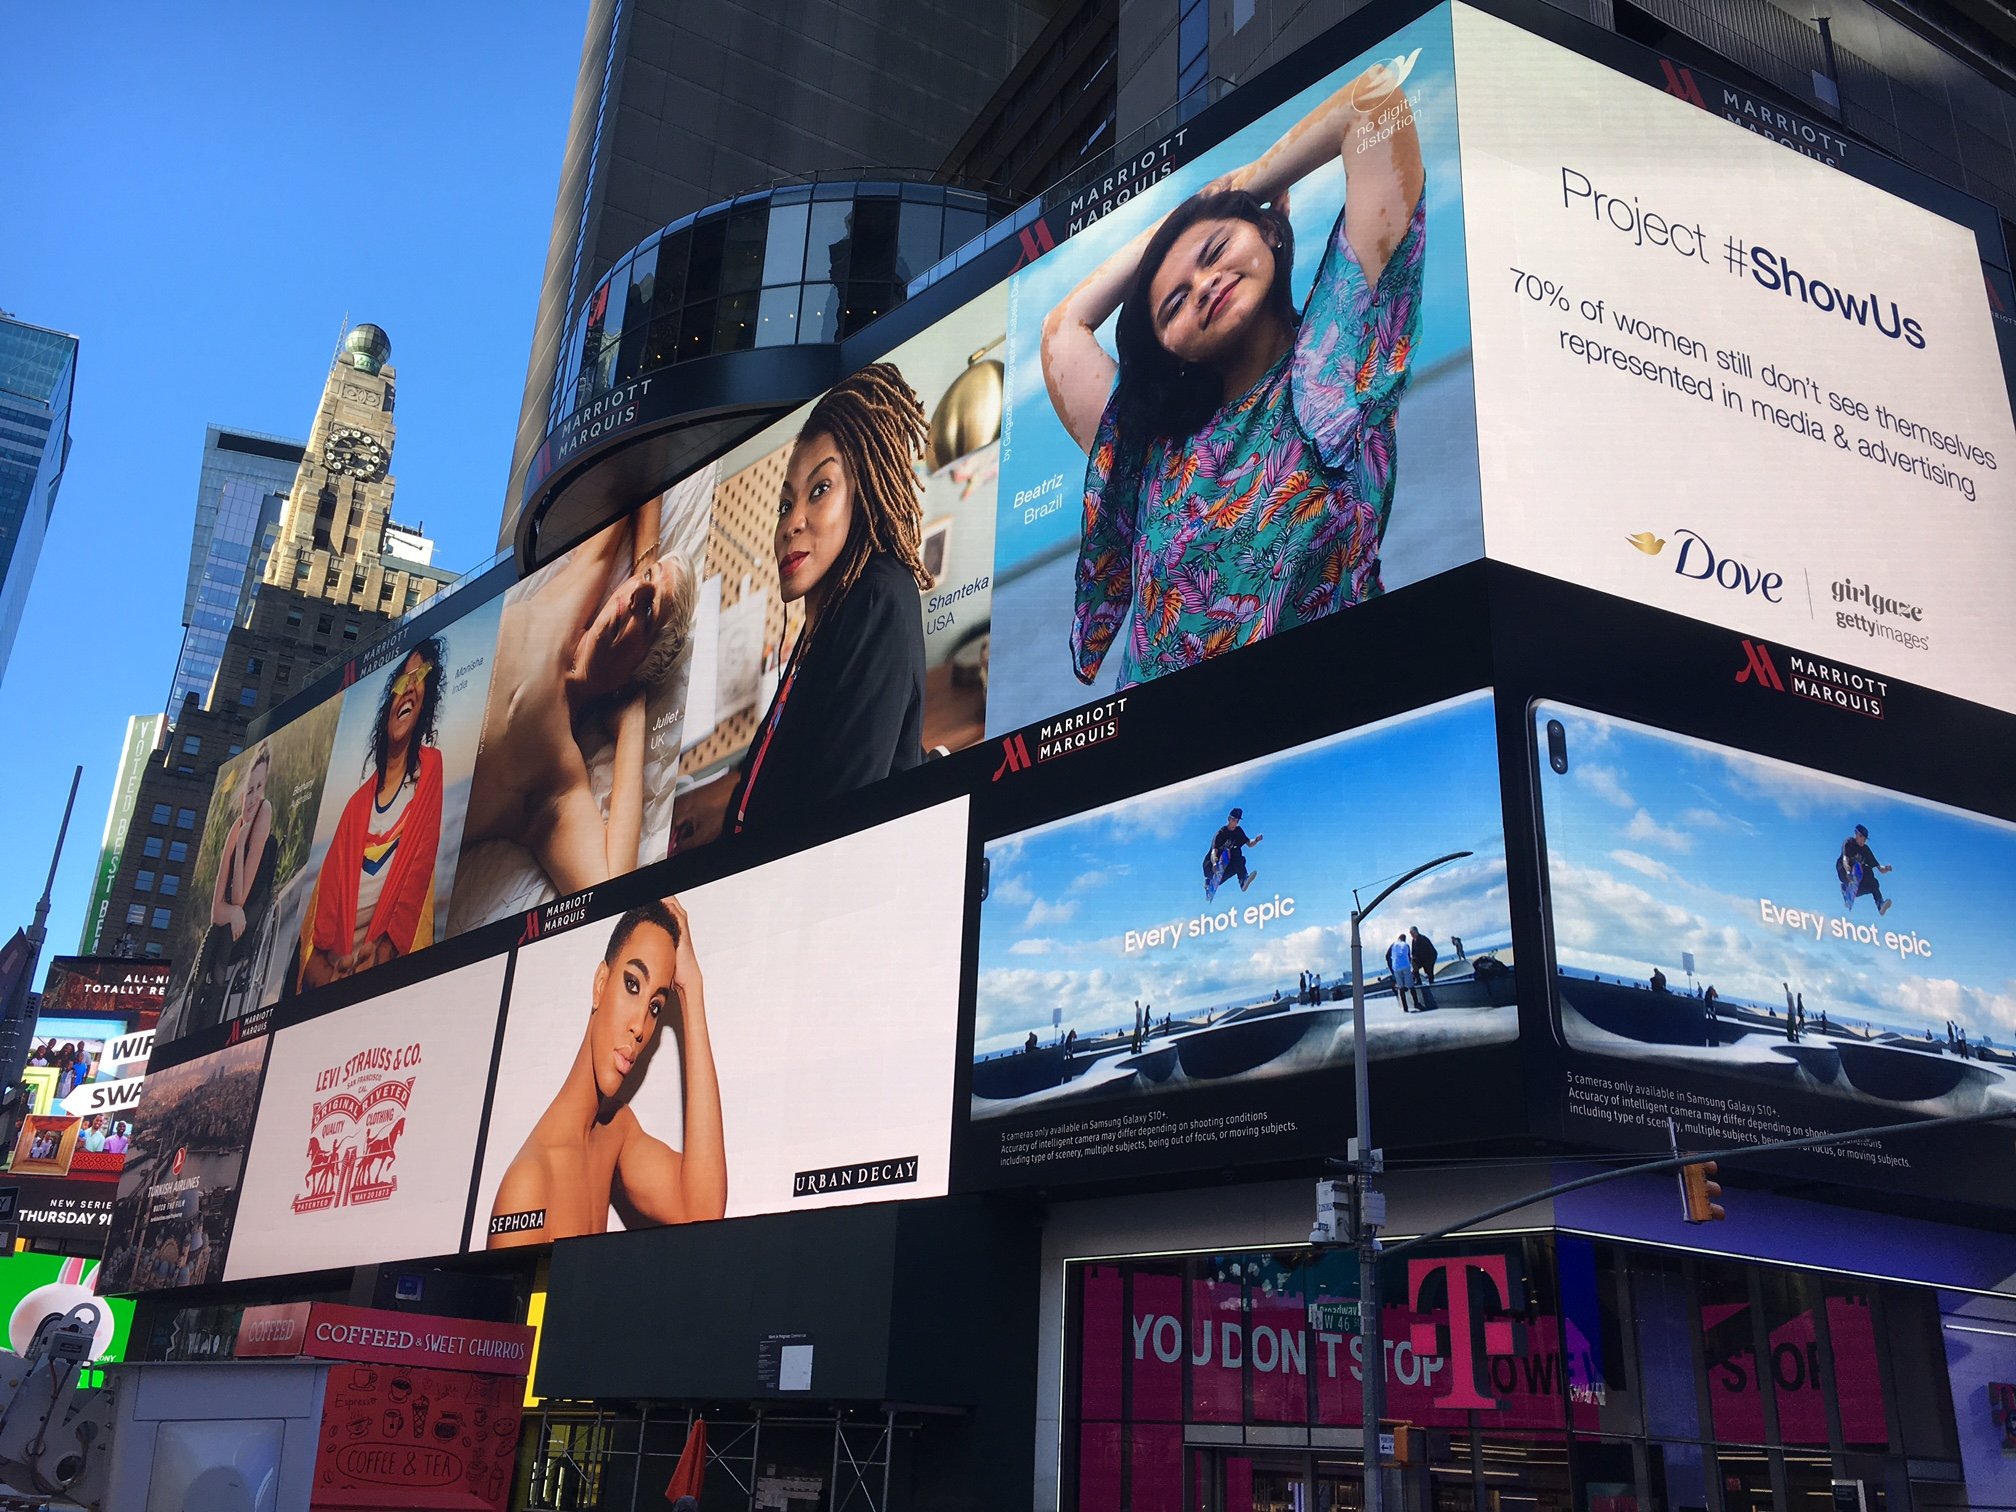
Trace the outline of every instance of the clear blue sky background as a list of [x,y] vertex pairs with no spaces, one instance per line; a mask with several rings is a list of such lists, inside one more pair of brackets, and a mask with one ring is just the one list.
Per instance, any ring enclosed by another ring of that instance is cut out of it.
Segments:
[[74,763],[85,772],[54,896],[48,954],[75,950],[128,714],[162,710],[181,639],[181,604],[205,425],[213,423],[304,437],[345,316],[387,329],[399,378],[396,514],[438,540],[437,562],[461,571],[493,553],[587,8],[576,0],[362,7],[329,3],[156,5],[130,2],[7,6],[0,31],[0,309],[81,337],[71,461],[0,696],[0,939],[32,918]]

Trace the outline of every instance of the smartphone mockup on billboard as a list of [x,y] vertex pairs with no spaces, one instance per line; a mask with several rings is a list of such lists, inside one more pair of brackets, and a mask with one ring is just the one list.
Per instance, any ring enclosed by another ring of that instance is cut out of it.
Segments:
[[712,1218],[946,1194],[948,1184],[962,911],[967,861],[967,803],[963,798],[666,898],[652,898],[518,948],[469,1244],[475,1250]]
[[2002,709],[2016,711],[2016,607],[2000,570],[2016,548],[2016,437],[1974,232],[1497,18],[1458,4],[1454,24],[1486,547],[1492,558]]
[[[1548,700],[1531,705],[1555,1030],[1579,1066],[1603,1068],[1600,1078],[1570,1070],[1563,1111],[1569,1131],[1639,1144],[1663,1138],[1669,1115],[1699,1142],[1736,1144],[1796,1136],[1821,1119],[1845,1129],[2016,1105],[2016,1005],[2003,955],[2016,894],[2016,824]],[[1835,1162],[1910,1167],[1916,1145],[1900,1141],[1894,1150],[1848,1145],[1825,1151]]]
[[[1455,1089],[1518,1036],[1491,694],[1482,691],[989,842],[981,928],[968,1139],[973,1183],[1000,1186],[1262,1161],[1330,1149],[1350,1118],[1353,1016],[1349,921],[1355,904],[1417,866],[1429,868],[1390,897],[1360,931],[1375,1091],[1410,1076],[1443,1090],[1437,1099],[1388,1098],[1382,1116],[1428,1138]],[[1461,1099],[1472,1107],[1505,1087],[1510,1063]]]
[[1001,460],[987,729],[1000,734],[1303,625],[1483,554],[1450,14],[1443,8],[1417,20],[1138,193],[1011,277],[1007,348],[1008,420]]

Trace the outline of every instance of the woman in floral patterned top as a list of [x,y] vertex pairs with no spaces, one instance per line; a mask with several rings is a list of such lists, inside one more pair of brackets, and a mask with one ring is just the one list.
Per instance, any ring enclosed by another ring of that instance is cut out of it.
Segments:
[[[1103,264],[1045,318],[1041,352],[1046,385],[1059,418],[1088,455],[1071,648],[1076,676],[1089,685],[1130,614],[1118,686],[1133,686],[1380,593],[1379,554],[1395,478],[1394,416],[1418,333],[1424,243],[1423,166],[1411,107],[1393,70],[1377,64],[1318,106],[1254,163],[1216,180]],[[1287,209],[1289,187],[1335,156],[1343,162],[1347,193],[1304,309],[1295,310],[1288,286],[1294,251]],[[1094,334],[1117,306],[1117,363]]]

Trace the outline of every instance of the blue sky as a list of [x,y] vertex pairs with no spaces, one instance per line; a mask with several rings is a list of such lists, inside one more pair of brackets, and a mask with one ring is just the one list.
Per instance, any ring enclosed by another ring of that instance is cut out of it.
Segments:
[[[2010,969],[2010,920],[2016,912],[2016,826],[1740,752],[1544,703],[1535,710],[1536,723],[1558,717],[1567,728],[1569,772],[1563,777],[1542,766],[1542,793],[1557,954],[1568,968],[1643,980],[1655,964],[1681,986],[1681,951],[1694,952],[1698,981],[1714,983],[1722,995],[1782,1006],[1784,981],[1804,994],[1809,1013],[1918,1030],[1953,1020],[2005,1043],[2016,1034],[2016,983]],[[1871,850],[1894,871],[1879,880],[1894,906],[1880,921],[1870,897],[1845,908],[1833,868],[1843,842],[1857,823],[1868,826]],[[1822,936],[1762,917],[1762,901],[1822,917]],[[1891,932],[1931,942],[1932,956],[1907,958],[1879,942]],[[1876,927],[1879,944],[1834,938],[1830,920]]]
[[[1035,1029],[1048,1039],[1053,1004],[1080,1033],[1131,1021],[1135,998],[1178,1013],[1294,989],[1305,968],[1332,980],[1349,974],[1348,923],[1354,886],[1370,897],[1390,877],[1441,854],[1465,849],[1477,853],[1407,884],[1367,922],[1367,971],[1384,971],[1384,948],[1401,929],[1418,925],[1449,959],[1452,932],[1472,950],[1508,940],[1504,853],[1490,694],[1481,693],[1205,776],[989,844],[990,890],[982,911],[976,1050],[1004,1048]],[[1246,854],[1256,881],[1244,894],[1235,882],[1206,904],[1200,867],[1204,851],[1233,805],[1244,808],[1244,829],[1265,839]],[[1248,926],[1130,951],[1126,933],[1272,902],[1278,895],[1294,899],[1294,915],[1263,927]]]
[[373,320],[390,333],[399,381],[396,514],[438,540],[437,562],[461,571],[493,554],[586,12],[583,4],[469,3],[367,9],[308,0],[290,6],[214,3],[192,8],[131,4],[10,7],[0,54],[0,120],[10,147],[0,168],[0,309],[81,337],[71,462],[0,694],[0,825],[11,863],[0,870],[0,936],[31,920],[74,763],[86,769],[49,919],[50,955],[75,949],[127,715],[162,709],[181,638],[181,601],[205,425],[305,436],[343,321]]

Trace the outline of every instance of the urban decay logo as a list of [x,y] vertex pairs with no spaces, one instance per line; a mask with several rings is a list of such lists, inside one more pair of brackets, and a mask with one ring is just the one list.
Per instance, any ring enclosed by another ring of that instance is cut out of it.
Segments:
[[[1675,576],[1711,585],[1744,598],[1759,598],[1774,604],[1783,603],[1785,582],[1781,573],[1745,562],[1732,555],[1718,554],[1702,536],[1690,529],[1680,528],[1673,534],[1679,545],[1672,559]],[[1627,544],[1648,557],[1662,557],[1669,542],[1652,531],[1646,531],[1624,537]]]
[[401,1047],[378,1046],[361,1050],[338,1065],[325,1068],[317,1078],[306,1155],[305,1190],[292,1201],[296,1214],[387,1200],[397,1191],[396,1157],[422,1058],[421,1046],[414,1044]]
[[[1860,669],[1821,660],[1798,652],[1782,649],[1775,655],[1767,643],[1744,638],[1740,642],[1744,662],[1735,672],[1734,681],[1774,692],[1786,693],[1877,720],[1885,719],[1888,690],[1887,679]],[[1783,675],[1777,662],[1785,662]]]
[[991,776],[994,783],[1050,760],[1080,751],[1118,736],[1118,718],[1127,705],[1127,696],[1123,695],[1065,715],[1035,727],[1033,752],[1028,730],[1015,732],[1001,739],[1002,758]]

